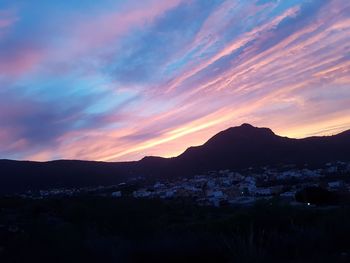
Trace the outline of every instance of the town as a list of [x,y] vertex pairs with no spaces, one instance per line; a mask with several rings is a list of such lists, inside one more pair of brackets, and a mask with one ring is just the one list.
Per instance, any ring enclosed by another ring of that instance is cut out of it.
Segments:
[[22,198],[41,199],[56,197],[70,197],[82,195],[94,195],[107,197],[120,198],[126,197],[130,198],[161,199],[188,199],[199,205],[209,206],[238,205],[247,206],[252,205],[259,200],[266,200],[276,197],[295,205],[297,204],[294,197],[297,192],[307,187],[315,186],[324,188],[330,191],[335,191],[350,192],[350,162],[338,162],[328,163],[321,168],[315,169],[302,168],[302,169],[291,166],[285,166],[277,168],[264,167],[257,169],[250,168],[239,172],[228,170],[210,171],[205,174],[197,175],[191,178],[184,178],[176,180],[167,180],[148,183],[143,177],[133,178],[126,182],[117,185],[92,187],[54,189],[35,191],[28,191],[17,195]]

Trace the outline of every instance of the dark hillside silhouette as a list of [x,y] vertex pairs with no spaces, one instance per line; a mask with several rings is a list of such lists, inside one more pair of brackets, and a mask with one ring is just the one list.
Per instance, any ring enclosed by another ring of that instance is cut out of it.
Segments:
[[333,136],[313,137],[302,139],[293,139],[276,135],[269,128],[259,128],[246,124],[236,127],[230,128],[215,135],[201,146],[191,147],[176,158],[146,157],[136,162],[100,162],[65,160],[46,162],[36,162],[22,161],[0,160],[0,192],[4,193],[32,189],[42,189],[56,187],[65,187],[106,185],[119,183],[133,177],[144,176],[149,179],[170,178],[181,176],[189,176],[211,170],[228,169],[237,169],[270,165],[294,164],[300,166],[307,164],[309,167],[321,165],[331,161],[350,161],[350,130]]

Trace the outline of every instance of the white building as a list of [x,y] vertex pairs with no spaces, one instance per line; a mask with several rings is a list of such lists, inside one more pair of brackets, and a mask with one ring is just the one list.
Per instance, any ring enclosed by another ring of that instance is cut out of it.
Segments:
[[152,193],[148,191],[144,190],[140,190],[138,191],[134,191],[133,193],[133,197],[136,198],[142,198],[151,197]]
[[117,192],[112,192],[111,196],[115,198],[118,198],[122,196],[122,195],[121,191],[115,191]]
[[341,181],[332,181],[334,182],[329,182],[328,185],[329,188],[332,189],[338,189],[343,186],[343,182]]
[[269,196],[272,195],[272,192],[270,188],[257,188],[255,191],[255,195],[265,196]]

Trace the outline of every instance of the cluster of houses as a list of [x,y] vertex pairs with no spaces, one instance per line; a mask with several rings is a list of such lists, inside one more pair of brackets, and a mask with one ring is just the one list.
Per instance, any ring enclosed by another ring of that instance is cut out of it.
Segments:
[[37,199],[42,199],[54,197],[71,197],[85,195],[103,195],[100,193],[112,193],[121,186],[125,184],[126,183],[123,183],[118,185],[104,186],[91,187],[69,188],[58,188],[43,190],[36,191],[32,190],[29,190],[23,193],[20,193],[18,196],[22,198]]
[[[204,175],[198,175],[193,178],[170,182],[158,182],[151,186],[141,188],[133,192],[133,198],[159,198],[163,199],[180,198],[190,198],[200,205],[211,205],[218,206],[226,204],[230,205],[245,205],[254,204],[257,200],[264,199],[269,199],[277,196],[287,201],[294,202],[294,197],[296,192],[308,186],[319,186],[332,191],[350,191],[350,163],[338,162],[334,163],[327,163],[324,168],[314,170],[305,168],[299,169],[284,167],[284,169],[274,169],[267,167],[262,168],[259,172],[248,171],[240,172],[236,172],[228,170],[212,171]],[[349,174],[349,183],[340,177]]]
[[56,196],[76,196],[84,194],[92,194],[106,196],[110,196],[114,198],[128,197],[139,198],[151,198],[170,199],[183,198],[190,199],[200,205],[211,205],[215,206],[228,205],[250,205],[261,199],[269,199],[277,196],[293,203],[296,192],[308,186],[320,186],[332,191],[350,191],[350,163],[340,162],[326,163],[323,168],[315,169],[302,168],[302,169],[289,166],[277,168],[264,167],[257,169],[248,169],[240,172],[227,170],[211,171],[205,174],[187,178],[171,181],[163,181],[150,184],[140,183],[137,188],[130,191],[125,191],[129,183],[121,183],[120,185],[70,189],[56,189],[41,191],[34,193],[30,191],[21,195],[23,198],[37,198],[41,199]]

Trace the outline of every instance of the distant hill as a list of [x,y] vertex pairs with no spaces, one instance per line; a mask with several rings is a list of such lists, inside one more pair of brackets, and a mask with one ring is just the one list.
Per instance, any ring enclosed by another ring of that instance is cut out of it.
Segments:
[[277,165],[288,164],[317,166],[329,161],[342,160],[350,160],[350,130],[333,136],[313,137],[302,139],[293,139],[276,135],[273,131],[267,128],[259,128],[246,124],[240,125],[242,126],[230,128],[217,134],[210,139],[202,146],[188,148],[184,153],[175,158],[178,165],[185,166],[189,169],[195,172],[206,170],[214,170],[226,168],[234,169],[267,165]]
[[248,124],[244,124],[238,127],[233,127],[216,134],[203,145],[189,148],[182,154],[174,158],[146,157],[136,162],[99,162],[68,160],[63,160],[47,162],[39,162],[0,160],[0,193],[7,193],[33,189],[42,189],[56,187],[64,187],[87,186],[116,184],[136,176],[145,176],[149,178],[165,178],[183,176],[188,176],[211,170],[228,169],[237,169],[270,165],[279,165],[288,164],[316,166],[325,164],[326,162],[339,160],[350,161],[350,130],[333,136],[313,137],[302,139],[293,139],[276,135],[269,128],[258,128]]

